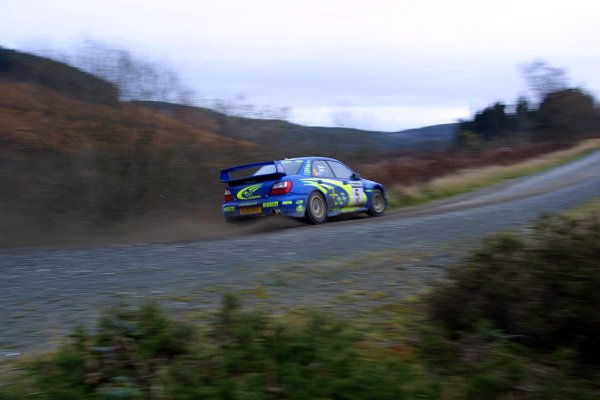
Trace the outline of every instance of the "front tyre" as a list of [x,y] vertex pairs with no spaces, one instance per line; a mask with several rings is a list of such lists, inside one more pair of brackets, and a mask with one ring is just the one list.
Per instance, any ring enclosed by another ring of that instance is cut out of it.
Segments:
[[305,216],[307,221],[312,224],[319,224],[325,222],[327,217],[327,207],[325,199],[320,192],[312,192],[308,198],[306,212]]
[[378,216],[382,215],[385,211],[386,207],[386,200],[384,195],[382,191],[378,189],[374,189],[372,193],[371,198],[370,204],[367,213],[372,216]]

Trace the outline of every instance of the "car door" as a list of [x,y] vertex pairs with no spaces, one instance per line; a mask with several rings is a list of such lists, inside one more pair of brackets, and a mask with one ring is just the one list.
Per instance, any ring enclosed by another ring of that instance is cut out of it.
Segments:
[[338,191],[337,188],[337,181],[332,170],[325,160],[313,160],[311,167],[311,175],[314,181],[325,194],[327,198],[326,200],[329,207],[327,208],[336,208],[336,200]]
[[[340,187],[343,191],[342,196],[347,197],[347,202],[344,198],[343,205],[339,204],[341,208],[350,207],[357,207],[365,205],[367,201],[367,197],[364,191],[363,182],[359,179],[352,179],[356,176],[352,170],[340,162],[332,160],[328,160],[327,163],[333,172],[335,178],[339,183]],[[337,203],[342,203],[339,199]]]

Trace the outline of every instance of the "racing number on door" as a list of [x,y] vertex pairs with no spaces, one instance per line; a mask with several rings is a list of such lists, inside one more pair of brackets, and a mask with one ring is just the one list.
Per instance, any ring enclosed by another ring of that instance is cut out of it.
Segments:
[[[359,180],[355,180],[355,175],[352,170],[335,160],[329,160],[328,163],[333,171],[332,176],[343,182],[342,188],[346,192],[342,194],[348,196],[348,200],[345,206],[360,206],[366,204],[367,199],[363,187],[363,183]],[[348,182],[353,180],[353,182]]]
[[351,206],[355,206],[364,205],[366,202],[366,198],[363,187],[362,183],[353,183],[351,184],[352,188],[352,192],[353,194],[350,200],[349,205]]

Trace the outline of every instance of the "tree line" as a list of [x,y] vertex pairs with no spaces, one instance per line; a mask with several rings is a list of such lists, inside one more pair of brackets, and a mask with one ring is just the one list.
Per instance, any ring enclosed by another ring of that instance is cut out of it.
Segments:
[[594,96],[584,89],[570,86],[567,81],[564,70],[552,67],[541,61],[536,61],[523,68],[524,75],[533,94],[533,100],[521,95],[517,100],[515,105],[508,105],[501,102],[497,102],[477,112],[472,119],[459,121],[456,141],[459,147],[474,149],[480,148],[488,144],[546,142],[567,143],[597,135],[600,124],[600,109]]

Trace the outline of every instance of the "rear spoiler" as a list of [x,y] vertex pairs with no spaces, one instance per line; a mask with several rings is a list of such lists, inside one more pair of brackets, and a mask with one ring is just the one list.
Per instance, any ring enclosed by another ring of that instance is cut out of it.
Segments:
[[[242,165],[222,170],[221,169],[220,176],[220,180],[222,183],[241,182],[254,179],[276,178],[281,177],[286,175],[285,169],[283,167],[278,161],[268,161],[266,162],[262,162],[250,164]],[[275,168],[275,172],[269,174],[263,175],[256,175],[244,176],[236,178],[235,179],[231,177],[230,173],[239,171],[247,169],[253,169],[268,165],[273,165]]]

